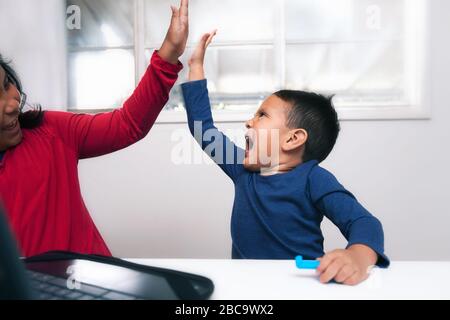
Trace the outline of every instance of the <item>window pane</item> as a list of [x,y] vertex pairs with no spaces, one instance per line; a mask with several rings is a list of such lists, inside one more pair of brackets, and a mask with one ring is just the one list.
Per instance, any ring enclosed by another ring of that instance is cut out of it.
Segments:
[[135,70],[133,50],[111,49],[110,50],[77,52],[69,53],[69,104],[71,108],[84,109],[92,109],[115,108],[121,106],[126,99],[131,95],[135,86]]
[[[237,109],[248,108],[249,105],[256,106],[264,96],[274,91],[276,86],[276,71],[274,65],[274,52],[272,46],[250,46],[246,47],[213,47],[209,48],[205,58],[205,75],[208,80],[208,87],[212,104],[214,109]],[[176,85],[171,93],[170,99],[166,109],[180,109],[183,105],[183,100],[180,89],[178,85],[188,80],[188,72],[187,61],[182,61],[186,66],[180,74]],[[146,56],[148,62],[154,50],[146,50]],[[184,56],[184,60],[191,55],[193,48],[187,50]]]
[[[277,1],[269,0],[190,0],[190,41],[195,42],[205,33],[218,28],[217,41],[223,42],[272,40],[274,38],[275,12]],[[171,12],[170,5],[179,5],[179,0],[146,0],[145,11],[146,25],[145,29],[146,47],[152,47],[160,45],[164,39],[170,19]]]
[[206,58],[206,70],[210,83],[212,93],[235,94],[257,93],[269,91],[273,90],[275,83],[274,56],[272,48],[247,47],[230,49],[226,48],[211,48]]
[[405,5],[404,0],[286,0],[286,29],[288,41],[298,40],[343,39],[351,40],[352,39],[398,39],[403,36],[404,14]]
[[134,1],[128,0],[67,0],[67,6],[76,5],[80,7],[81,15],[81,26],[80,30],[68,30],[68,41],[69,47],[74,49],[90,47],[132,46],[133,46],[134,18],[133,14],[134,10]]
[[401,42],[379,42],[375,43],[345,43],[294,45],[289,45],[286,52],[287,58],[286,78],[288,87],[293,89],[302,90],[317,91],[329,94],[337,94],[336,101],[341,103],[362,102],[390,102],[403,100],[404,76],[404,69],[403,48]]

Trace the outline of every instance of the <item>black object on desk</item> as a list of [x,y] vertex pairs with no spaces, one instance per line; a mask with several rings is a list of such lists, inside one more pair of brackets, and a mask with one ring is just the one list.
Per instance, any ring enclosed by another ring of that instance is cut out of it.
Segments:
[[74,300],[172,300],[200,300],[209,298],[214,290],[214,283],[209,279],[202,276],[166,269],[139,265],[116,258],[57,251],[29,258],[21,261],[18,255],[16,245],[6,223],[3,210],[0,205],[0,299]]

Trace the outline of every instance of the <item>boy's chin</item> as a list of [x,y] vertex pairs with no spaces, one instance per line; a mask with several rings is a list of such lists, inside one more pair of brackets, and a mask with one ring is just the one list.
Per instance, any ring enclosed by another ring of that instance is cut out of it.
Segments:
[[249,162],[251,161],[247,158],[245,158],[243,162],[243,164],[244,168],[248,171],[255,172],[259,172],[261,170],[261,166],[258,164],[254,164]]

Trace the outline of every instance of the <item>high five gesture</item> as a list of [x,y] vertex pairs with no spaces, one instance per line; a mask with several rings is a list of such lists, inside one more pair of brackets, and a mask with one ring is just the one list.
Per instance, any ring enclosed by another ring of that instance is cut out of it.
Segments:
[[172,16],[170,25],[164,41],[160,50],[159,51],[159,55],[165,60],[171,63],[176,64],[178,61],[179,57],[183,54],[185,50],[189,32],[189,19],[188,15],[189,5],[188,0],[181,0],[180,8],[177,8],[171,5],[172,12]]

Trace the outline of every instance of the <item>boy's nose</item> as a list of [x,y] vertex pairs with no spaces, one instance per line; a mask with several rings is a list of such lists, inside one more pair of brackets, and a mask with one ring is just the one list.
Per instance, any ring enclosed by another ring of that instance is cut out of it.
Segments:
[[253,126],[253,119],[249,119],[251,120],[247,120],[245,124],[246,128],[249,129]]

